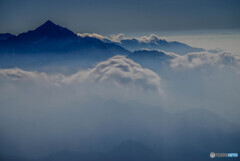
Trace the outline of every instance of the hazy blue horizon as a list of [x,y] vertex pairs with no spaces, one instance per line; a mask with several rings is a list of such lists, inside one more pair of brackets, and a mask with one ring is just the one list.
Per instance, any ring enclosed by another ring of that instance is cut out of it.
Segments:
[[142,0],[97,0],[43,0],[39,1],[35,0],[0,0],[0,20],[1,24],[0,29],[0,33],[10,32],[16,34],[33,28],[43,23],[49,19],[76,32],[82,33],[85,32],[96,32],[102,34],[110,34],[120,32],[124,33],[129,32],[163,31],[186,30],[225,29],[240,29],[239,14],[240,1],[236,0],[201,0],[203,1],[195,0]]

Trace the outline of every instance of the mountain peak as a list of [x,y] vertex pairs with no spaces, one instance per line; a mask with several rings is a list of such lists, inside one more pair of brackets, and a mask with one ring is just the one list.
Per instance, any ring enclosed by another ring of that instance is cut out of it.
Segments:
[[53,39],[66,38],[71,38],[76,36],[73,32],[66,28],[60,26],[56,24],[49,20],[34,30],[19,35],[20,37],[24,37],[26,39],[33,40],[31,39],[37,40],[46,37]]
[[55,28],[62,27],[54,23],[50,20],[47,20],[45,23],[38,27],[39,28]]
[[51,21],[52,20],[48,20],[43,24],[55,25],[57,25]]
[[47,20],[47,21],[36,29],[38,31],[53,32],[57,30],[64,29],[66,29],[67,31],[67,29],[60,26],[56,24],[49,20]]

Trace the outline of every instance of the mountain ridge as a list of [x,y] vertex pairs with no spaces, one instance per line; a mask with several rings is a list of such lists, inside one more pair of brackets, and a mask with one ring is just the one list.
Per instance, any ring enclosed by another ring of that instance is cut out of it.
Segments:
[[79,36],[70,30],[53,23],[53,22],[49,20],[35,29],[20,34],[16,36],[9,34],[2,34],[2,40],[0,36],[0,63],[2,67],[11,67],[34,66],[37,64],[42,64],[49,65],[59,63],[63,63],[67,61],[81,61],[86,64],[87,63],[86,59],[90,59],[89,65],[93,64],[102,60],[107,59],[116,55],[128,55],[130,52],[124,48],[113,43],[105,43],[98,39],[89,37],[83,38]]

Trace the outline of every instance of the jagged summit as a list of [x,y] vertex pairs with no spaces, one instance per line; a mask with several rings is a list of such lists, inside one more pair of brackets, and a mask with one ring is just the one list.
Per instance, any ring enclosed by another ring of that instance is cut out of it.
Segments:
[[23,38],[27,38],[25,39],[31,38],[38,39],[44,37],[52,38],[55,39],[71,37],[75,37],[77,35],[73,33],[73,32],[66,28],[60,26],[56,24],[49,20],[34,30],[29,31],[25,33],[19,34],[18,37]]
[[47,20],[47,21],[36,29],[37,30],[45,30],[52,29],[56,29],[60,27],[62,27],[58,25],[49,20]]
[[47,20],[47,21],[37,28],[36,30],[43,30],[56,29],[56,30],[60,28],[64,28],[56,24],[49,20]]
[[57,25],[50,20],[48,20],[42,25]]

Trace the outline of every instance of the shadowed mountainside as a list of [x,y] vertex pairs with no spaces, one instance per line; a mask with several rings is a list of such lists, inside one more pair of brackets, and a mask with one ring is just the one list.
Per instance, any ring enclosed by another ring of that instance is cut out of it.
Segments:
[[34,66],[48,64],[53,64],[55,63],[64,64],[65,62],[72,61],[73,65],[76,60],[85,62],[84,61],[88,60],[91,64],[111,57],[115,55],[126,55],[130,53],[129,51],[113,43],[105,43],[95,38],[88,37],[84,38],[78,36],[73,32],[50,21],[47,21],[42,25],[34,30],[29,31],[25,33],[22,33],[16,36],[9,34],[0,34],[0,49],[1,65],[2,67],[21,66]]

